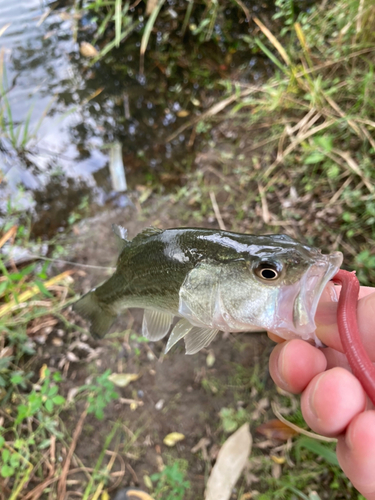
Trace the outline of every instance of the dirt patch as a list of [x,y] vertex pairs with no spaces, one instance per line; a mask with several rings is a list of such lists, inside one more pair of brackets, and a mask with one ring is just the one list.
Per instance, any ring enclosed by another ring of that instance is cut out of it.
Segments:
[[[182,344],[177,346],[166,357],[163,353],[165,342],[145,343],[140,339],[142,310],[131,310],[124,313],[117,322],[111,334],[99,342],[94,341],[82,330],[66,333],[62,345],[54,345],[55,332],[50,335],[48,352],[43,352],[48,364],[61,369],[66,376],[65,388],[66,394],[108,369],[116,373],[139,373],[139,378],[124,388],[116,388],[122,398],[108,404],[101,422],[91,415],[86,418],[82,433],[76,447],[76,455],[85,467],[93,468],[101,452],[106,438],[117,421],[119,428],[111,447],[119,454],[111,471],[120,471],[122,463],[126,472],[113,487],[138,486],[147,489],[147,477],[161,470],[163,465],[170,465],[178,461],[191,485],[184,499],[203,499],[204,485],[221,444],[229,434],[224,431],[220,411],[224,408],[231,408],[236,416],[239,409],[245,409],[247,418],[258,408],[258,392],[256,385],[262,384],[263,388],[274,390],[266,366],[272,344],[265,334],[241,334],[226,336],[220,335],[210,347],[193,356],[186,356]],[[128,230],[131,238],[145,227],[155,224],[155,218],[144,219],[134,210],[108,212],[86,221],[76,228],[76,239],[69,259],[79,263],[100,266],[114,266],[118,252],[111,228],[112,223],[123,224]],[[110,274],[107,270],[82,268],[76,276],[74,286],[77,293],[84,292],[97,285]],[[175,227],[180,224],[164,210],[158,212],[158,227]],[[186,438],[171,449],[163,443],[164,436],[172,432],[182,433]],[[72,435],[83,406],[78,403],[76,416],[70,416],[66,423]],[[86,326],[80,318],[69,311],[69,316],[79,326]],[[256,416],[258,422],[264,418],[268,403]],[[205,437],[204,446],[194,453],[190,451]],[[253,375],[259,371],[255,383]],[[75,484],[75,492],[81,488]]]

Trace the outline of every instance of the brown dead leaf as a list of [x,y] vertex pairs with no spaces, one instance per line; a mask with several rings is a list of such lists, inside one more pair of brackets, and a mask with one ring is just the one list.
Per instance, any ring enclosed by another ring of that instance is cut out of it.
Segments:
[[277,419],[273,419],[257,427],[255,431],[263,435],[268,439],[276,439],[282,441],[286,441],[292,437],[298,435],[298,432]]
[[243,470],[247,462],[251,450],[252,440],[248,424],[245,424],[228,438],[221,448],[216,462],[209,477],[205,494],[205,500],[227,500],[231,497],[232,490]]
[[146,12],[146,16],[147,16],[151,15],[155,8],[156,8],[158,4],[158,0],[149,0],[147,1]]

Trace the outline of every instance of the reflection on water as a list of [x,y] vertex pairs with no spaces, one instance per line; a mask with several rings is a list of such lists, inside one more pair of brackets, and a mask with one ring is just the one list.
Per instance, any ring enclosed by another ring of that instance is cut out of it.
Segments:
[[[39,221],[35,226],[35,233],[48,236],[66,222],[68,213],[88,194],[100,204],[112,197],[108,169],[109,145],[119,140],[123,149],[123,159],[130,187],[156,177],[160,183],[178,180],[182,173],[192,164],[193,152],[188,146],[191,133],[182,134],[167,144],[166,137],[186,120],[214,102],[221,95],[215,82],[222,78],[227,78],[236,70],[236,77],[253,81],[259,80],[272,70],[263,65],[259,66],[255,57],[248,53],[242,54],[240,58],[225,54],[223,45],[207,45],[207,52],[190,41],[192,50],[188,61],[185,54],[174,54],[170,44],[167,52],[154,60],[152,50],[156,48],[163,34],[158,32],[146,55],[145,78],[138,75],[140,34],[136,33],[104,62],[96,63],[91,69],[79,53],[79,40],[91,40],[90,33],[93,25],[90,18],[77,19],[74,9],[57,2],[48,5],[40,0],[0,0],[0,30],[10,23],[0,38],[0,46],[3,50],[11,118],[15,127],[20,127],[19,139],[14,141],[19,145],[24,135],[24,124],[29,115],[27,153],[17,154],[9,139],[0,136],[0,167],[5,177],[0,186],[0,212],[4,212],[8,202],[21,211],[30,210]],[[249,26],[241,27],[242,32],[249,31]],[[74,41],[74,32],[78,33],[78,41]],[[252,9],[258,11],[260,7],[252,5]]]

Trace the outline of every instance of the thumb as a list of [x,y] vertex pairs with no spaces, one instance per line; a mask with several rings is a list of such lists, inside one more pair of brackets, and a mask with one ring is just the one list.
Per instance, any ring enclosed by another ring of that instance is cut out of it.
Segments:
[[[359,331],[361,335],[363,345],[371,359],[375,361],[375,288],[367,287],[361,287],[357,309],[357,318]],[[333,299],[320,302],[318,308],[315,319],[317,327],[316,332],[317,337],[326,345],[343,353],[343,349],[338,331],[337,320],[337,310],[338,302]],[[342,287],[337,287],[338,295]]]

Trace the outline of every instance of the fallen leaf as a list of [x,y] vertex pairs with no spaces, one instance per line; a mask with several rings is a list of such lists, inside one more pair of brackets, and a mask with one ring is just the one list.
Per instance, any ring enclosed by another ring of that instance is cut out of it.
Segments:
[[40,377],[39,377],[42,382],[45,378],[46,371],[48,368],[46,364],[43,364],[41,368],[40,369],[40,374],[39,372]]
[[214,365],[215,361],[215,356],[212,350],[210,350],[206,358],[206,365],[210,368]]
[[116,373],[112,373],[108,378],[112,383],[118,387],[119,387],[123,388],[127,386],[132,382],[138,379],[140,376],[139,374],[129,373],[122,374]]
[[81,389],[78,387],[74,387],[70,389],[69,389],[67,397],[67,403],[71,403],[72,402],[79,391]]
[[148,475],[144,475],[143,478],[144,483],[147,488],[151,490],[153,489],[153,484],[149,476]]
[[277,439],[282,441],[286,441],[292,437],[299,434],[298,432],[277,419],[273,419],[261,425],[256,428],[256,432],[257,432],[263,435],[268,439]]
[[276,455],[270,455],[270,457],[274,463],[281,465],[284,464],[286,460],[285,457],[280,457]]
[[80,52],[84,57],[91,58],[98,56],[99,53],[95,47],[91,44],[87,42],[81,42],[80,47]]
[[167,446],[172,447],[176,445],[178,443],[177,442],[181,441],[186,438],[185,437],[183,434],[177,432],[173,432],[164,437],[163,443],[167,445]]
[[251,451],[252,439],[249,429],[249,423],[242,426],[233,434],[229,437],[221,448],[214,466],[209,477],[205,494],[205,500],[229,500],[233,489],[246,464]]
[[181,110],[176,113],[176,115],[179,117],[187,117],[190,113],[189,111],[185,110]]
[[102,493],[101,498],[101,500],[110,500],[110,497],[107,491],[105,489]]

